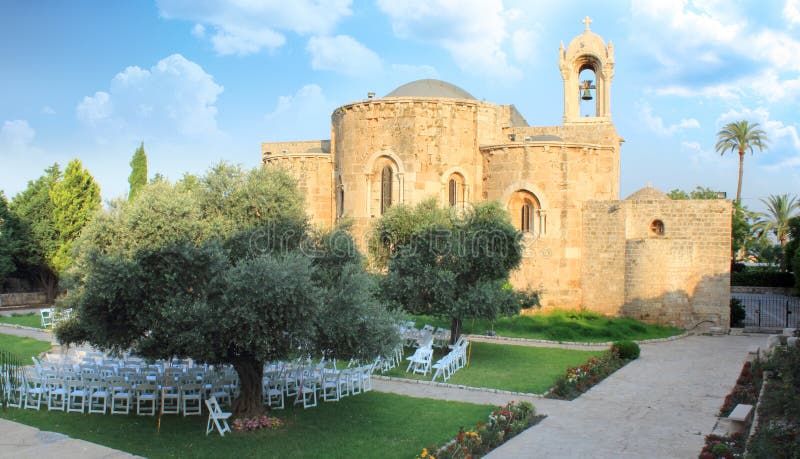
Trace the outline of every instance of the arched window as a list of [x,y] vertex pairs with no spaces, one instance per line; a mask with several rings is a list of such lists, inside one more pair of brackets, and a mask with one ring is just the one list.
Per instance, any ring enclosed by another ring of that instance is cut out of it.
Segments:
[[534,222],[533,218],[534,214],[534,205],[529,199],[525,199],[521,208],[520,230],[523,232],[533,232],[534,228]]
[[393,172],[390,166],[386,165],[382,170],[381,175],[381,214],[384,214],[392,204],[392,190]]
[[651,222],[650,227],[650,234],[656,236],[664,236],[665,230],[664,224],[662,220],[656,219]]
[[546,227],[545,212],[540,208],[540,203],[537,197],[531,193],[525,190],[519,190],[512,194],[507,205],[507,209],[511,215],[513,225],[521,232],[531,234],[536,237],[543,236],[546,231]]
[[449,179],[448,189],[449,205],[452,207],[456,206],[458,199],[458,185],[455,179]]

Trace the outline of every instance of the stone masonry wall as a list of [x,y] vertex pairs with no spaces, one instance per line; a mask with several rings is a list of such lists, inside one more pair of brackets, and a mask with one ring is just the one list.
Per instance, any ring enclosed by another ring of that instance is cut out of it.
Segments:
[[[585,308],[608,314],[620,314],[650,323],[657,323],[700,330],[713,326],[729,328],[731,202],[723,200],[684,200],[655,199],[647,200],[597,202],[584,205],[585,254],[583,271]],[[650,230],[654,219],[663,222],[664,234],[656,234]],[[614,265],[624,260],[624,275],[622,279]],[[608,277],[592,273],[596,269],[610,269]],[[615,305],[621,288],[624,293],[624,301]],[[623,219],[610,217],[617,213],[624,215]],[[601,241],[589,235],[603,235]]]
[[[262,162],[265,167],[276,167],[285,169],[293,175],[298,181],[298,189],[305,199],[307,212],[310,222],[318,228],[330,228],[335,222],[335,203],[332,159],[329,153],[286,153],[262,154]],[[274,143],[262,145],[262,151],[271,151],[263,148],[273,148]],[[278,147],[285,146],[278,142]],[[319,140],[315,143],[319,146]]]

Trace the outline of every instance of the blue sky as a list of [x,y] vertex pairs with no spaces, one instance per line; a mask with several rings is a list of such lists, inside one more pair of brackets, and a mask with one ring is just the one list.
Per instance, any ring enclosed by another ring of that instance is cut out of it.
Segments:
[[238,0],[78,1],[3,0],[0,4],[0,187],[10,198],[51,164],[79,157],[100,183],[104,200],[126,194],[130,159],[137,145],[144,140],[151,170],[176,180],[186,172],[201,173],[219,159],[256,167],[262,141],[329,138],[331,112],[338,106],[363,98],[371,90],[382,96],[404,83],[422,78],[438,78],[460,86],[481,100],[515,105],[532,125],[552,125],[562,122],[562,84],[558,68],[558,47],[583,31],[582,17],[592,17],[592,30],[614,43],[616,58],[611,105],[612,118],[624,141],[621,158],[621,198],[650,182],[664,191],[701,185],[735,194],[738,159],[714,153],[715,133],[727,122],[743,119],[759,122],[772,139],[768,151],[745,158],[744,203],[756,210],[763,207],[758,200],[771,194],[799,192],[800,172],[800,0],[734,1],[703,0],[559,1],[443,0],[377,0],[373,2],[342,0]]

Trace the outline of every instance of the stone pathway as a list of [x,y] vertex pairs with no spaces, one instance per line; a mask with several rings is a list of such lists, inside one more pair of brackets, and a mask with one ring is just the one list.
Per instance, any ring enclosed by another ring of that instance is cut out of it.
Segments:
[[725,397],[733,386],[751,347],[763,344],[766,338],[761,336],[690,337],[673,342],[643,345],[641,357],[614,374],[579,398],[554,410],[543,407],[541,411],[549,415],[540,424],[516,437],[487,456],[491,459],[528,457],[555,458],[689,458],[697,456],[704,443],[704,436],[712,431],[716,423],[716,415]]
[[74,439],[60,433],[41,431],[36,428],[6,420],[0,418],[0,458],[29,459],[36,459],[57,457],[61,459],[98,459],[103,458],[112,459],[133,458],[138,457],[127,453],[85,441]]
[[616,372],[582,396],[570,402],[532,397],[516,396],[392,381],[377,381],[373,383],[376,390],[437,399],[500,405],[512,399],[532,401],[538,413],[549,415],[541,423],[524,432],[488,455],[490,459],[513,458],[695,458],[704,444],[704,436],[712,431],[717,421],[716,414],[725,397],[733,386],[750,349],[765,344],[765,335],[741,336],[691,336],[679,340],[641,345],[641,357]]

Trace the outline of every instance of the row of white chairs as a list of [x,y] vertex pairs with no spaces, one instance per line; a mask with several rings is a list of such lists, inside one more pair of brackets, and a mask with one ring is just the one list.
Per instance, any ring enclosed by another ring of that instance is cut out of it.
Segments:
[[67,309],[45,308],[40,309],[41,328],[48,328],[54,326],[63,321],[68,320],[71,316],[73,311],[71,308]]
[[432,381],[435,381],[440,375],[445,382],[458,370],[464,367],[467,362],[467,350],[470,342],[461,336],[454,345],[450,346],[450,351],[435,363],[432,365],[433,373]]

